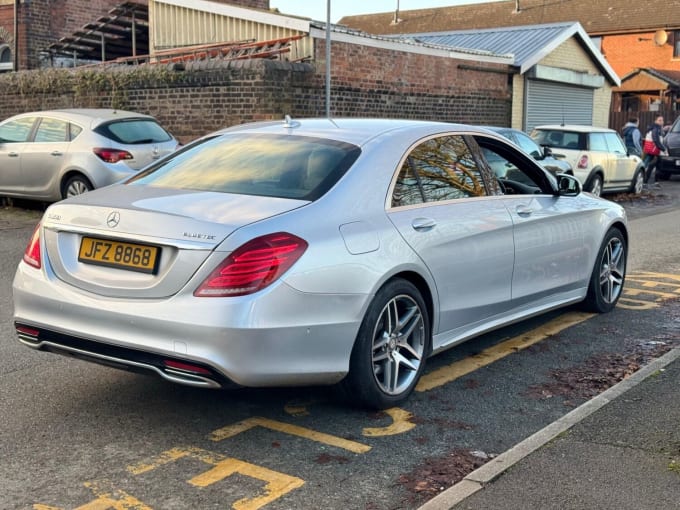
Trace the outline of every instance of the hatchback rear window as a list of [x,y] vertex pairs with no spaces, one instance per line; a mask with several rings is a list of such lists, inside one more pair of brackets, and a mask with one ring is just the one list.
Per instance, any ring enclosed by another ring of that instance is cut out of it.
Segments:
[[135,119],[111,122],[97,127],[94,131],[99,134],[119,143],[126,144],[139,144],[160,143],[172,140],[170,134],[166,131],[155,121],[151,119]]
[[223,135],[188,146],[129,180],[127,184],[141,184],[162,187],[308,200],[314,200],[320,197],[338,181],[360,154],[360,150],[356,145],[325,139],[299,136],[244,134],[237,133]]
[[560,130],[551,130],[535,129],[532,133],[532,138],[540,145],[546,145],[552,148],[557,148],[577,150],[587,150],[587,133],[576,132]]

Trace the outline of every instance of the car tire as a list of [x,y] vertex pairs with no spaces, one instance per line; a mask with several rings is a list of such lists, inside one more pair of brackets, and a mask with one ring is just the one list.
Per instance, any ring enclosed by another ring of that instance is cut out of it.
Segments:
[[591,276],[586,297],[583,303],[584,308],[589,312],[604,313],[609,312],[615,307],[622,292],[625,280],[627,257],[627,247],[626,240],[621,231],[614,227],[607,232],[599,249]]
[[636,171],[631,182],[629,190],[630,193],[639,194],[642,192],[644,184],[644,168],[640,167]]
[[405,401],[415,387],[424,369],[426,359],[430,352],[431,335],[430,330],[430,321],[425,303],[418,289],[411,283],[403,279],[397,278],[388,282],[378,291],[370,304],[360,327],[350,359],[349,375],[340,383],[345,397],[357,405],[376,409],[383,409],[396,406]]
[[78,174],[70,177],[64,184],[62,188],[62,198],[64,199],[82,194],[86,192],[91,191],[93,187],[89,180],[83,175]]
[[594,174],[588,183],[586,191],[587,191],[596,196],[601,196],[602,192],[603,184],[603,180],[599,174]]

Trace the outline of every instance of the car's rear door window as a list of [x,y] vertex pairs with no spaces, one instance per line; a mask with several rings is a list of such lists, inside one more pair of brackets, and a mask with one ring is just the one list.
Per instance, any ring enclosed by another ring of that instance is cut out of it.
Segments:
[[28,141],[34,124],[36,123],[37,117],[23,117],[25,118],[16,119],[8,122],[0,126],[0,143],[19,143]]
[[329,190],[348,169],[360,154],[360,149],[352,144],[320,138],[283,135],[265,135],[246,133],[220,135],[189,146],[167,159],[150,167],[130,180],[128,184],[141,184],[163,187],[309,200],[315,200]]
[[485,183],[467,144],[462,136],[451,135],[428,139],[421,143],[412,150],[404,160],[395,184],[391,202],[393,207],[417,204],[423,202],[433,202],[487,195]]
[[97,127],[94,131],[99,134],[119,143],[132,145],[137,144],[164,143],[171,140],[170,134],[166,131],[153,119],[134,119],[130,120],[122,120],[108,123]]
[[69,123],[60,119],[46,118],[42,118],[36,131],[34,139],[34,142],[39,143],[63,142],[68,140],[69,132]]

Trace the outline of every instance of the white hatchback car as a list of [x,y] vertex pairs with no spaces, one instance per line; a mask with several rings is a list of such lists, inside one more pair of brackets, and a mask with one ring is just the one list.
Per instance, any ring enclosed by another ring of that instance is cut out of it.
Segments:
[[153,117],[138,113],[107,109],[69,109],[20,114],[0,122],[0,195],[53,202],[111,184],[133,175],[143,167],[176,149],[178,143]]
[[617,132],[611,129],[577,125],[545,125],[535,127],[530,136],[540,145],[556,149],[572,165],[574,176],[579,179],[585,190],[597,196],[610,192],[622,192],[641,193],[644,181],[644,168],[640,157],[629,155],[623,142]]

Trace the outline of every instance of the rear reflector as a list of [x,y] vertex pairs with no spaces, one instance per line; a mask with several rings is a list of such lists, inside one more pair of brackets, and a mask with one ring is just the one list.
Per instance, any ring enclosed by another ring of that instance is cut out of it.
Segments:
[[17,325],[16,327],[16,331],[20,334],[26,335],[37,338],[39,334],[39,331],[30,327]]
[[40,222],[35,228],[31,238],[25,250],[23,257],[23,261],[29,265],[36,268],[40,269],[41,267],[40,233]]
[[193,294],[198,297],[217,297],[240,296],[254,293],[272,284],[296,262],[307,249],[308,243],[302,239],[289,233],[282,232],[263,236],[252,240],[239,247],[220,264],[204,281]]
[[212,375],[211,371],[205,368],[199,366],[173,360],[163,360],[163,364],[168,368],[180,370],[182,371],[205,375]]

